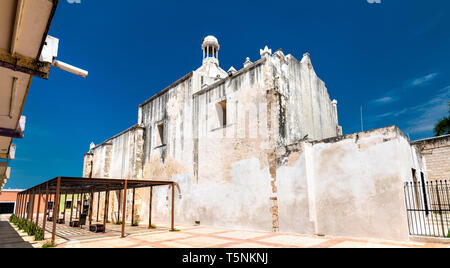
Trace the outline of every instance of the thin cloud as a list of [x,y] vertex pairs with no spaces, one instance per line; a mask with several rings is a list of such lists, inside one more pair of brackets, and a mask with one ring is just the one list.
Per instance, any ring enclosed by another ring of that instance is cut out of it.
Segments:
[[384,97],[377,99],[372,101],[372,103],[377,104],[381,104],[379,105],[384,104],[391,103],[397,101],[399,98],[398,97],[385,95]]
[[386,113],[372,117],[373,122],[374,121],[385,118],[390,117],[390,118],[395,117],[397,117],[406,113],[407,111],[408,113],[408,108],[406,108],[404,109],[399,111],[395,111]]
[[448,86],[441,90],[431,99],[423,104],[416,106],[411,109],[411,113],[418,115],[412,120],[408,121],[407,126],[407,132],[414,133],[419,133],[433,130],[434,126],[437,122],[448,114],[448,105],[450,98],[450,86]]
[[428,85],[435,79],[439,76],[439,73],[435,72],[436,73],[431,73],[405,82],[403,87],[392,90],[388,92],[383,96],[380,98],[373,100],[368,103],[372,104],[377,105],[382,105],[395,102],[396,101],[400,99],[400,96],[405,90],[413,88],[422,87]]
[[424,86],[428,84],[435,79],[438,75],[438,73],[430,73],[432,74],[425,75],[425,76],[414,79],[408,82],[406,86],[407,88],[418,87]]
[[447,86],[439,91],[429,99],[422,103],[414,106],[373,116],[367,118],[366,122],[371,123],[377,122],[388,119],[392,120],[404,115],[408,115],[411,119],[407,121],[403,128],[407,133],[414,134],[422,133],[428,131],[433,131],[434,125],[448,113],[448,103],[450,99],[450,86]]

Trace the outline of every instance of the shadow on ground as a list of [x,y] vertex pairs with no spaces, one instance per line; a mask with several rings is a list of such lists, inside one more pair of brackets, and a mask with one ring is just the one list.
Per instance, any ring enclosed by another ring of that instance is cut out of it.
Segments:
[[30,243],[26,242],[22,238],[17,232],[9,223],[9,222],[1,218],[0,223],[0,248],[33,248]]

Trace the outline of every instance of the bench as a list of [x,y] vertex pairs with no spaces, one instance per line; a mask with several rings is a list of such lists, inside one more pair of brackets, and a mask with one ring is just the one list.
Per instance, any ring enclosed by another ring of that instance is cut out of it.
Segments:
[[89,229],[90,231],[95,233],[104,232],[105,230],[105,226],[102,224],[92,224]]

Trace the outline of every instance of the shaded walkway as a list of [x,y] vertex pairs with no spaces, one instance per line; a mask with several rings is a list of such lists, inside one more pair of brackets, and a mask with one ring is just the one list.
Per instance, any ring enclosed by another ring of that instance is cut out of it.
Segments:
[[31,244],[23,240],[22,238],[10,224],[8,221],[8,217],[4,215],[3,214],[0,218],[0,248],[33,248]]
[[[96,233],[90,232],[88,226],[84,226],[83,228],[78,228],[70,227],[68,223],[64,224],[56,224],[56,236],[61,239],[67,242],[72,241],[78,241],[95,239],[104,238],[116,238],[121,236],[121,225],[107,224],[105,233]],[[137,227],[127,226],[125,237],[134,234],[142,234],[160,231],[167,230],[167,227],[154,229],[149,229],[145,227]],[[50,238],[52,230],[53,224],[52,222],[47,222],[46,227],[46,237]],[[42,223],[40,222],[38,226],[42,228]]]

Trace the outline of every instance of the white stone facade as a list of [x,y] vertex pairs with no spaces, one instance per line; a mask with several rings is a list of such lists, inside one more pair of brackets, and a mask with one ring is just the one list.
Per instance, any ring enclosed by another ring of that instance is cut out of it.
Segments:
[[[260,51],[261,58],[253,63],[248,59],[241,70],[237,71],[232,67],[227,73],[220,67],[218,58],[220,46],[216,38],[206,37],[203,44],[203,65],[140,105],[137,125],[94,147],[85,156],[83,177],[172,180],[179,184],[176,206],[176,222],[191,224],[198,222],[209,225],[239,228],[293,232],[335,234],[403,239],[408,236],[402,189],[402,182],[408,179],[413,164],[409,142],[396,127],[344,136],[338,122],[337,101],[331,100],[325,84],[316,74],[307,52],[300,61],[291,55],[285,55],[281,50],[274,53],[267,47]],[[153,200],[153,215],[156,220],[169,221],[170,189],[155,189]],[[137,193],[136,213],[143,222],[147,220],[149,192],[140,189]],[[115,200],[110,211],[113,218],[117,205]],[[392,229],[382,233],[387,227]]]

